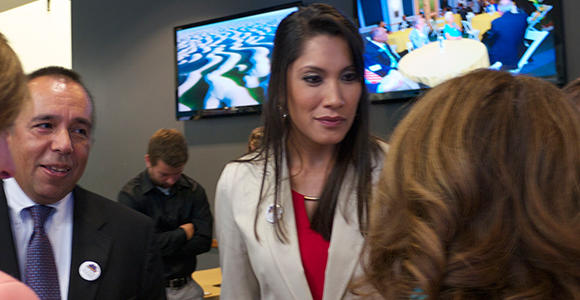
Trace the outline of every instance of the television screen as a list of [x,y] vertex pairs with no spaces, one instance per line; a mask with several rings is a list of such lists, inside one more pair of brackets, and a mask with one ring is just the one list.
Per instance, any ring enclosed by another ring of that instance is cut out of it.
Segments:
[[523,74],[543,78],[556,84],[565,84],[565,70],[561,5],[557,0],[503,0],[493,1],[459,0],[450,1],[444,0],[416,1],[412,0],[355,0],[355,9],[360,32],[365,43],[365,81],[373,100],[389,100],[415,97],[422,91],[453,77],[461,75],[478,68],[488,68],[508,71],[514,74]]
[[176,116],[180,120],[207,116],[258,111],[261,104],[265,101],[270,71],[270,58],[276,29],[281,20],[299,8],[299,1],[287,5],[274,7],[257,11],[175,27],[176,97]]

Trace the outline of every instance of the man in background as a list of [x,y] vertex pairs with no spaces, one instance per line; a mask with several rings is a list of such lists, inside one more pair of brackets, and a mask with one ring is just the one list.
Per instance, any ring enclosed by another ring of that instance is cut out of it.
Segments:
[[212,241],[212,225],[213,221],[206,194],[202,186],[194,180],[182,173],[188,158],[187,146],[184,136],[178,131],[174,129],[159,129],[150,139],[147,153],[145,157],[146,169],[128,182],[119,193],[118,201],[152,218],[155,224],[157,236],[163,259],[167,299],[203,299],[203,289],[190,277],[196,268],[196,255],[209,251]]
[[421,47],[430,43],[429,37],[430,29],[427,25],[425,19],[422,15],[418,15],[414,22],[413,30],[410,32],[409,37],[414,49],[417,49]]
[[483,40],[488,49],[490,63],[492,65],[498,61],[502,63],[501,69],[516,69],[520,56],[524,51],[524,46],[523,42],[527,25],[527,15],[522,11],[517,8],[513,1],[509,0],[500,0],[498,6],[498,10],[501,16],[493,21],[492,20],[491,29],[487,31]]
[[90,150],[94,116],[93,100],[77,74],[73,71],[59,67],[47,67],[34,72],[28,76],[28,86],[31,99],[25,103],[9,131],[7,142],[14,161],[14,178],[4,179],[0,188],[0,243],[2,247],[0,258],[0,269],[16,278],[20,278],[35,291],[42,300],[57,299],[164,299],[161,274],[162,267],[158,249],[155,244],[153,225],[149,219],[119,204],[77,186],[78,181],[84,172]]
[[405,77],[397,70],[398,65],[399,55],[395,53],[387,43],[388,39],[388,34],[385,28],[379,27],[374,27],[370,34],[370,39],[366,43],[364,56],[365,67],[371,72],[381,77],[381,80],[377,84],[369,85],[369,91],[373,93],[380,93],[390,91],[415,89],[419,88],[419,85]]

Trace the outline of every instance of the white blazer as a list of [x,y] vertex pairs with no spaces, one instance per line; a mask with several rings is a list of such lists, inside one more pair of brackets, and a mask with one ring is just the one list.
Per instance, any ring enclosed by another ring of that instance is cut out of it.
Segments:
[[[217,185],[215,204],[215,220],[222,273],[221,299],[250,300],[265,299],[280,300],[284,299],[311,300],[312,297],[302,264],[299,248],[287,163],[285,159],[282,164],[282,178],[280,188],[280,203],[283,212],[281,218],[288,241],[283,244],[276,236],[274,224],[267,221],[267,209],[273,204],[274,184],[273,168],[269,166],[269,175],[265,182],[265,198],[259,209],[256,227],[254,225],[263,169],[263,162],[239,163],[230,163],[224,168]],[[363,245],[364,239],[360,232],[356,206],[356,190],[353,172],[348,171],[343,182],[334,219],[324,283],[323,300],[354,299],[358,297],[346,291],[350,280],[363,274],[359,259]],[[373,172],[373,187],[382,168],[383,155],[380,155]],[[254,228],[258,233],[259,241],[255,238]]]

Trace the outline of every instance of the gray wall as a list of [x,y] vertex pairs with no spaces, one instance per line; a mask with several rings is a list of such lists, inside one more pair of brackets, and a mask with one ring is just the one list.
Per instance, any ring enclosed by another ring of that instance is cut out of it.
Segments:
[[[229,0],[200,1],[168,0],[161,1],[153,0],[102,0],[98,1],[76,0],[72,2],[73,30],[73,68],[81,73],[95,98],[97,115],[95,138],[88,166],[80,184],[89,189],[114,199],[118,191],[126,181],[144,168],[143,156],[145,152],[148,139],[155,130],[162,127],[177,128],[185,133],[189,146],[190,158],[185,171],[205,187],[212,203],[216,182],[224,165],[244,152],[249,132],[260,123],[260,117],[256,115],[225,117],[182,122],[175,121],[174,108],[173,27],[189,23],[285,3],[291,1],[253,0],[249,1]],[[385,136],[391,129],[400,110],[400,104],[373,105],[374,131],[380,136]],[[353,5],[351,0],[328,1],[348,15],[352,16]]]
[[[181,122],[175,120],[174,109],[173,27],[184,24],[290,2],[285,0],[123,0],[72,0],[72,17],[73,65],[82,75],[94,95],[97,113],[95,140],[87,169],[80,183],[89,189],[114,199],[118,191],[126,181],[144,168],[143,157],[148,139],[155,130],[162,127],[178,128],[186,134],[191,158],[184,172],[196,178],[205,188],[212,203],[216,181],[224,164],[244,152],[248,133],[260,123],[259,115],[236,116]],[[569,78],[580,77],[580,46],[579,35],[573,30],[580,25],[574,14],[580,10],[580,2],[573,0],[564,0],[566,46]],[[372,129],[377,136],[386,137],[403,113],[402,103],[372,105]],[[349,16],[353,16],[354,0],[330,0],[325,2],[332,4]]]
[[[212,206],[216,181],[225,163],[244,152],[248,133],[261,122],[258,115],[250,115],[181,122],[175,121],[174,108],[173,27],[189,23],[290,2],[283,0],[114,0],[72,0],[72,14],[73,68],[82,74],[96,101],[97,121],[95,138],[88,166],[80,184],[89,189],[113,199],[126,181],[144,168],[143,157],[148,139],[155,130],[162,127],[177,128],[185,133],[189,146],[190,159],[185,171],[205,187]],[[580,76],[580,35],[573,31],[580,23],[575,15],[580,9],[580,3],[576,0],[564,0],[566,45],[568,65],[568,79]],[[386,138],[405,111],[405,103],[371,105],[372,130],[376,135]],[[216,249],[199,258],[198,270],[218,266]],[[353,16],[353,0],[331,0],[322,2],[333,4],[348,16]]]

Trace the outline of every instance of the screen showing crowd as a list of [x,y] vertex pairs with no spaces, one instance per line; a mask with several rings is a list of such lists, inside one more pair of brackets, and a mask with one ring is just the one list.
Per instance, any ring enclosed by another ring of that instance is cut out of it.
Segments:
[[361,34],[366,44],[365,63],[365,81],[371,93],[381,93],[412,90],[432,87],[446,80],[479,68],[487,68],[510,71],[515,74],[524,74],[549,79],[558,78],[554,33],[554,4],[546,0],[524,0],[520,1],[504,0],[491,1],[471,0],[442,0],[438,3],[431,1],[432,6],[425,7],[424,1],[402,0],[357,0],[356,7]]

